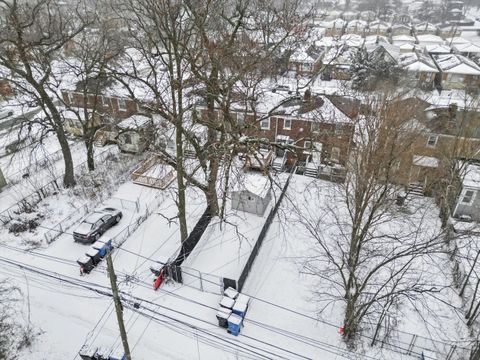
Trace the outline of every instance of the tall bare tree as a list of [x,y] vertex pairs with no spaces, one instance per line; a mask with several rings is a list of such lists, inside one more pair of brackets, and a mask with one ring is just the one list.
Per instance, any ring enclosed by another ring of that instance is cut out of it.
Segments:
[[65,165],[64,182],[65,187],[73,186],[75,183],[73,163],[68,141],[65,135],[62,117],[59,111],[55,96],[51,88],[55,82],[56,60],[66,44],[82,31],[86,24],[78,11],[71,11],[61,7],[57,1],[49,0],[35,0],[31,1],[15,0],[1,0],[0,5],[1,16],[0,21],[0,65],[1,77],[6,79],[13,83],[17,93],[22,94],[32,103],[41,108],[43,112],[42,124],[55,133],[61,147]]
[[373,95],[364,105],[370,109],[356,121],[355,147],[348,165],[348,173],[344,184],[332,187],[332,193],[324,201],[326,212],[306,208],[299,220],[304,224],[309,234],[317,241],[319,256],[307,260],[306,270],[321,277],[329,285],[318,292],[326,303],[341,303],[344,307],[343,335],[348,344],[353,346],[356,335],[368,324],[376,324],[374,339],[378,336],[383,323],[394,316],[394,309],[404,300],[422,297],[429,293],[440,291],[441,287],[428,283],[418,268],[424,255],[442,251],[442,232],[430,231],[424,218],[430,209],[415,208],[414,216],[407,216],[396,203],[396,196],[401,188],[395,184],[399,169],[398,165],[404,154],[408,152],[419,131],[403,106],[388,94]]

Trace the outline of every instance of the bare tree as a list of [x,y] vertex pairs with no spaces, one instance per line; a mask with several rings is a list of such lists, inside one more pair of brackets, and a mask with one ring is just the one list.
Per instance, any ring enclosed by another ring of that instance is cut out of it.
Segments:
[[68,73],[73,74],[78,81],[76,85],[76,92],[82,94],[82,103],[79,108],[76,103],[66,103],[59,93],[59,101],[65,104],[67,109],[75,114],[77,119],[81,126],[81,135],[86,148],[88,169],[92,171],[95,167],[94,160],[94,144],[97,132],[110,122],[109,116],[105,114],[105,107],[109,106],[103,102],[103,91],[114,81],[109,76],[108,69],[122,53],[123,47],[121,36],[116,30],[114,24],[110,24],[107,20],[98,17],[91,27],[77,36],[71,44],[69,53],[64,62],[64,70]]
[[419,133],[415,124],[402,106],[392,95],[386,93],[370,97],[365,105],[370,109],[356,121],[355,147],[348,165],[348,173],[344,184],[332,187],[332,192],[322,200],[327,210],[323,212],[316,209],[306,208],[299,219],[318,244],[318,257],[314,256],[306,262],[306,271],[318,275],[328,286],[317,291],[321,300],[328,304],[342,303],[344,307],[343,335],[348,344],[353,347],[355,336],[368,324],[375,324],[374,339],[378,336],[383,325],[395,317],[395,310],[402,301],[424,298],[426,294],[440,291],[442,287],[428,282],[422,271],[418,271],[422,257],[442,251],[443,238],[442,233],[428,228],[425,217],[431,209],[414,208],[414,214],[406,215],[397,204],[396,197],[401,188],[394,183],[399,170],[398,163],[414,142]]
[[55,60],[66,44],[85,28],[85,23],[78,12],[68,11],[60,7],[56,1],[48,0],[23,1],[18,0],[1,0],[0,5],[0,10],[2,14],[0,18],[0,57],[1,77],[7,79],[14,84],[15,90],[25,96],[29,101],[43,110],[42,124],[56,134],[61,147],[65,164],[64,185],[68,187],[75,185],[73,162],[68,142],[64,130],[62,118],[51,87],[55,82]]

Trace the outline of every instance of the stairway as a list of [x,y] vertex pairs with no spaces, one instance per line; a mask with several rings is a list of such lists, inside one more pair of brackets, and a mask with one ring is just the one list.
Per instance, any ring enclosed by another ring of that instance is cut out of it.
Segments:
[[420,183],[410,183],[408,187],[408,191],[407,194],[410,195],[418,197],[420,196],[424,196],[423,185]]
[[306,167],[305,166],[304,175],[307,176],[317,178],[318,176],[318,167],[316,166],[311,166],[313,165],[312,163],[308,163]]
[[279,157],[278,157],[274,159],[271,165],[271,168],[277,172],[281,172],[283,171],[286,160],[285,156],[281,158]]
[[194,150],[188,149],[184,149],[184,156],[185,158],[194,159],[196,158],[196,154]]
[[107,138],[106,139],[106,134],[102,132],[98,132],[95,137],[94,141],[94,145],[97,147],[101,147],[105,146]]

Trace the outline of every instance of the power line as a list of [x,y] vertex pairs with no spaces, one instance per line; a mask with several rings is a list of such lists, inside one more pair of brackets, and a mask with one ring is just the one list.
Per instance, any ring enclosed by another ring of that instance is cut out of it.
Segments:
[[[105,296],[111,297],[112,295],[109,288],[98,284],[92,284],[96,287],[91,287],[92,283],[84,281],[80,281],[67,276],[61,276],[55,272],[53,275],[44,269],[34,267],[21,263],[13,261],[0,257],[0,261],[40,275],[49,277],[60,281],[65,282],[96,292]],[[153,305],[186,317],[189,318],[212,325],[216,325],[205,320],[190,315],[144,299],[127,294],[122,292],[122,299],[128,301],[133,302],[123,296],[126,296],[134,300],[134,304],[138,301]],[[302,358],[309,358],[302,355],[280,347],[277,345],[250,337],[242,334],[241,336],[260,343],[283,351]],[[199,331],[204,331],[201,328],[195,327]],[[164,314],[158,314],[162,316],[168,316]],[[152,310],[147,307],[148,311],[154,311]],[[171,319],[176,321],[178,320],[173,318]],[[261,349],[263,351],[267,351],[269,350]],[[346,351],[341,349],[339,350]]]

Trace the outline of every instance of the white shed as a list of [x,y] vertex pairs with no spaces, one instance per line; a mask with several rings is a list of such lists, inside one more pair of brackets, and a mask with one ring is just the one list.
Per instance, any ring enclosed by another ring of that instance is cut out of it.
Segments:
[[261,173],[252,173],[239,173],[237,177],[232,192],[231,190],[232,205],[232,209],[247,212],[261,216],[263,215],[271,200],[271,185],[268,177],[260,174]]

